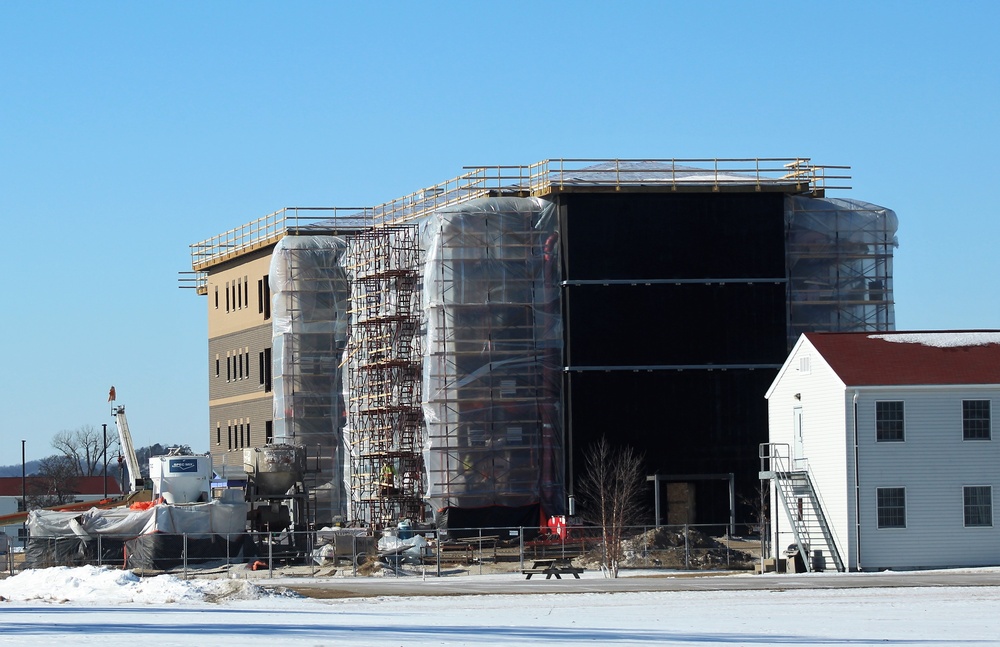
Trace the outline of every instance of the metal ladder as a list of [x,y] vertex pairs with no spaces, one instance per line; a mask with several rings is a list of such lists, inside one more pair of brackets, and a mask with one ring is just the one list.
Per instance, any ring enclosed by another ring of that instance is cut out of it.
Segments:
[[[823,510],[822,502],[808,469],[793,469],[786,444],[774,443],[761,443],[759,451],[761,466],[760,478],[773,481],[780,502],[792,524],[793,534],[806,570],[810,572],[824,568],[824,556],[828,556],[838,572],[844,572],[845,568],[830,527]],[[816,563],[810,558],[819,551]],[[783,454],[779,448],[785,448]]]

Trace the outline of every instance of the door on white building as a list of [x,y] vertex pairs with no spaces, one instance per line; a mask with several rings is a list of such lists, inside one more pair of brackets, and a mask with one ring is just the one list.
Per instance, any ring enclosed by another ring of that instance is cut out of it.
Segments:
[[807,465],[803,444],[803,414],[801,406],[793,409],[793,435],[792,457],[792,468],[796,470],[805,470]]

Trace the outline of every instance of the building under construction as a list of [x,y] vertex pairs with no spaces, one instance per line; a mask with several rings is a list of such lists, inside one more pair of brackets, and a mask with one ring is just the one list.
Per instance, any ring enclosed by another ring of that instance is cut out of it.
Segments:
[[548,160],[528,166],[476,167],[448,181],[371,208],[286,209],[192,246],[197,292],[209,296],[210,446],[217,473],[231,481],[239,479],[239,455],[245,447],[280,441],[305,447],[314,523],[324,525],[338,518],[375,527],[427,517],[450,527],[529,526],[569,509],[588,447],[602,437],[638,448],[667,503],[660,521],[720,523],[732,518],[730,484],[747,497],[757,487],[757,445],[768,437],[765,392],[797,336],[804,331],[892,330],[892,258],[897,223],[893,211],[864,202],[827,197],[834,189],[847,189],[847,170],[797,158],[736,160]]

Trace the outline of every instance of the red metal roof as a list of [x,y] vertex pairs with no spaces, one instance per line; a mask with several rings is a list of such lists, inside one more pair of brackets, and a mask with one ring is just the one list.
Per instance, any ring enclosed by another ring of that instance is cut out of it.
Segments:
[[[79,477],[74,480],[74,493],[89,496],[103,496],[105,489],[103,476],[93,476],[91,477]],[[22,493],[22,478],[18,477],[0,477],[0,496],[9,496],[20,497]],[[25,480],[29,495],[48,491],[48,479],[42,477],[28,476]],[[109,496],[119,496],[121,492],[118,481],[110,474],[107,478],[107,492]]]
[[847,386],[944,385],[1000,384],[1000,330],[978,330],[974,331],[900,331],[885,333],[804,333],[806,337],[829,364]]

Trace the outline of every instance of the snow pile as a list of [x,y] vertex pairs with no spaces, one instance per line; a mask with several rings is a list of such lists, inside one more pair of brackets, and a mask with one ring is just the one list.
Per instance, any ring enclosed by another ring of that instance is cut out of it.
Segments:
[[259,599],[276,595],[252,583],[242,580],[183,580],[171,575],[160,575],[149,578],[141,578],[129,571],[90,566],[77,567],[59,567],[26,570],[13,577],[0,581],[0,598],[15,601],[81,602],[158,604],[205,602]]
[[993,344],[1000,344],[1000,332],[967,331],[969,332],[936,332],[916,333],[882,334],[868,335],[872,339],[878,339],[895,343],[908,343],[941,348],[979,346]]

